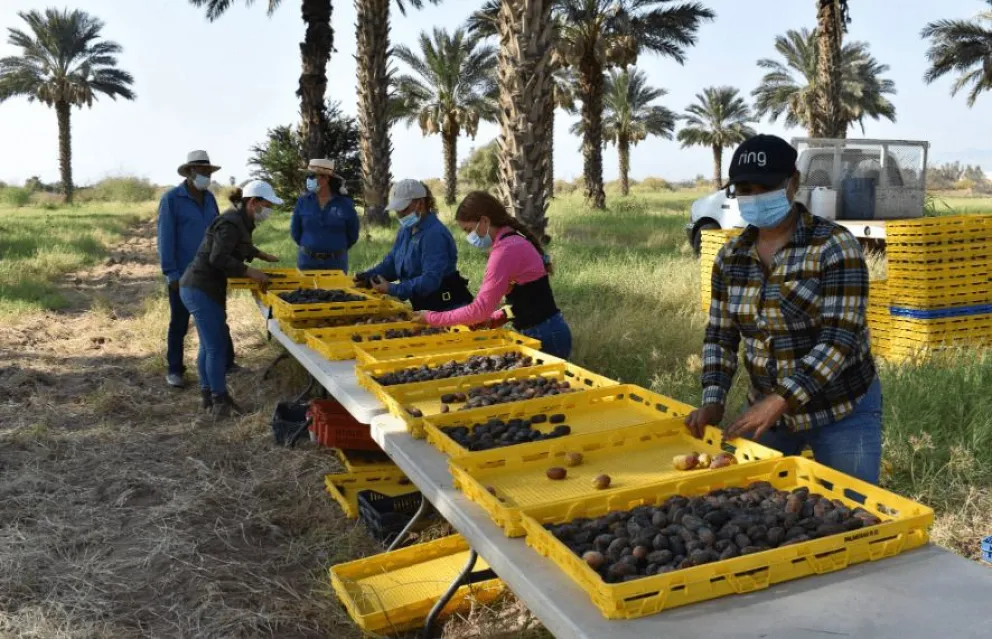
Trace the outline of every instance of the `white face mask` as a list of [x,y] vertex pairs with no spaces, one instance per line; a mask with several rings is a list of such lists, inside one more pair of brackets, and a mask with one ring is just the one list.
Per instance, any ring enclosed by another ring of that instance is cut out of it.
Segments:
[[211,182],[210,177],[198,174],[194,176],[192,181],[195,188],[201,191],[205,191],[210,185]]
[[263,207],[256,212],[255,217],[255,221],[259,223],[266,221],[270,216],[272,212],[272,209],[267,207]]

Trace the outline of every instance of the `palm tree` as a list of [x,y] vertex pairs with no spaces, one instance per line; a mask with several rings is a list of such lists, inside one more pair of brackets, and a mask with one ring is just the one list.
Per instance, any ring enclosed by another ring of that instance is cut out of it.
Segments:
[[[970,108],[982,92],[992,90],[992,24],[992,9],[979,14],[974,21],[956,20],[942,20],[930,23],[922,30],[921,37],[931,41],[927,54],[930,66],[923,77],[928,84],[952,72],[956,72],[959,76],[952,87],[951,94],[955,95],[962,89],[970,85],[967,103]],[[987,4],[992,5],[992,0],[986,0]]]
[[71,155],[71,107],[91,106],[100,94],[132,100],[136,97],[131,88],[134,79],[130,74],[117,68],[117,55],[123,50],[119,44],[100,38],[105,23],[81,10],[60,10],[49,8],[42,15],[39,11],[19,12],[18,16],[28,24],[31,34],[9,27],[8,43],[21,49],[21,55],[0,59],[0,103],[13,96],[27,96],[29,101],[39,101],[55,109],[58,121],[61,179],[66,202],[72,202],[73,190]]
[[842,39],[846,24],[849,20],[847,0],[816,0],[818,53],[816,92],[818,106],[811,132],[812,137],[843,137],[847,128],[843,121],[842,77]]
[[[630,148],[652,135],[672,140],[678,115],[665,107],[649,104],[667,93],[664,89],[651,87],[647,83],[647,75],[634,67],[620,71],[611,70],[605,84],[604,118],[603,127],[605,141],[616,145],[618,150],[621,188],[621,194],[625,196],[629,194]],[[582,121],[572,126],[573,134],[582,134]]]
[[714,160],[714,182],[718,188],[722,182],[722,153],[724,148],[736,146],[756,133],[749,125],[755,121],[747,104],[736,88],[726,86],[705,88],[702,94],[696,94],[696,102],[686,108],[687,115],[681,117],[687,123],[678,133],[677,137],[683,148],[694,146],[706,146],[712,148]]
[[[775,48],[784,60],[762,59],[756,64],[767,71],[758,88],[753,91],[756,114],[762,117],[767,115],[772,123],[783,115],[786,126],[803,126],[812,138],[819,135],[818,125],[829,118],[820,111],[821,106],[818,89],[819,40],[808,28],[797,31],[789,30],[785,36],[776,37]],[[832,136],[843,138],[851,124],[858,123],[863,128],[865,118],[896,120],[895,106],[885,97],[896,93],[893,81],[880,77],[890,69],[871,56],[866,43],[850,42],[842,47],[841,85],[841,104],[839,112],[839,130]]]
[[554,0],[503,0],[499,13],[498,28],[501,44],[498,57],[499,103],[502,152],[500,156],[500,187],[503,198],[513,214],[539,238],[550,241],[546,234],[548,200],[553,190],[552,157],[555,79],[551,53],[554,33],[551,11]]
[[418,123],[424,135],[440,134],[443,142],[446,186],[446,202],[453,205],[456,201],[457,139],[463,131],[474,138],[480,121],[496,121],[498,112],[497,97],[498,89],[495,78],[497,55],[494,47],[481,43],[479,37],[470,35],[462,28],[452,34],[443,29],[435,28],[432,35],[421,31],[419,42],[419,54],[405,45],[395,48],[394,55],[411,69],[415,75],[403,75],[396,80],[399,116],[409,125]]
[[[301,105],[301,127],[306,141],[305,148],[309,158],[323,157],[323,141],[320,133],[326,129],[324,107],[327,84],[326,69],[333,47],[333,30],[330,23],[332,10],[332,0],[301,0],[302,18],[306,25],[304,40],[300,45],[302,68],[297,92]],[[188,0],[195,7],[206,6],[206,17],[211,22],[221,17],[237,0]],[[281,0],[267,0],[267,8],[270,15],[281,5]],[[250,6],[255,0],[244,0],[245,5]]]
[[[390,127],[393,121],[390,117],[390,93],[392,77],[389,67],[390,8],[394,1],[401,14],[405,16],[407,4],[416,10],[425,6],[423,0],[356,0],[356,57],[358,73],[358,118],[361,134],[361,153],[365,208],[364,218],[367,223],[382,225],[388,224],[388,215],[384,208],[391,181],[391,152]],[[441,0],[427,0],[432,4],[438,4]]]
[[701,22],[712,19],[716,14],[698,2],[685,2],[672,6],[674,0],[557,0],[554,9],[559,31],[559,41],[556,52],[565,65],[575,68],[577,79],[577,96],[581,103],[585,192],[587,201],[593,208],[605,208],[602,172],[603,114],[604,79],[606,69],[635,64],[639,53],[646,51],[669,57],[681,64],[685,59],[686,48],[693,45]]

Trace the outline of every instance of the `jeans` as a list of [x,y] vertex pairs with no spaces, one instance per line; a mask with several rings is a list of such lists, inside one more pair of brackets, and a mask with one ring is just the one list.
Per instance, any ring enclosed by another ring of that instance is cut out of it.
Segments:
[[816,461],[834,469],[872,484],[878,484],[880,471],[882,447],[882,415],[883,401],[880,381],[876,378],[865,395],[848,416],[832,424],[807,431],[791,432],[786,430],[766,431],[758,442],[779,451],[788,456],[798,455],[807,444],[811,447]]
[[225,307],[200,289],[183,286],[180,290],[181,299],[194,318],[199,336],[200,344],[197,361],[197,365],[201,388],[211,390],[215,395],[226,394],[226,374],[228,359],[228,345],[229,333],[226,323]]
[[[167,337],[167,361],[169,374],[176,374],[181,375],[186,371],[183,359],[185,338],[188,332],[190,313],[181,298],[179,288],[168,287],[168,294],[170,309],[170,319]],[[229,331],[227,331],[227,346],[228,350],[227,369],[234,365],[234,347]],[[225,322],[225,331],[227,327]]]
[[562,359],[567,359],[571,353],[572,345],[572,335],[569,327],[562,314],[559,312],[536,326],[520,331],[524,335],[541,341],[541,350],[546,353]]
[[298,258],[297,262],[299,270],[340,270],[347,273],[348,269],[348,255],[346,250],[341,250],[342,257],[319,260],[308,255],[301,250],[298,253]]

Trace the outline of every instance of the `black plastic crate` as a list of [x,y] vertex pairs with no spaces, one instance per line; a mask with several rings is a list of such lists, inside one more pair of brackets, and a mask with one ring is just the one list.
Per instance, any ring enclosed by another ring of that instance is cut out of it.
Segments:
[[307,414],[308,404],[295,402],[279,402],[276,406],[271,422],[271,426],[276,445],[293,446],[301,438],[308,435],[307,425],[308,419]]
[[[373,490],[363,490],[357,494],[359,517],[374,538],[388,545],[398,536],[420,507],[422,497],[419,491],[391,497]],[[436,517],[436,512],[428,505],[428,510],[412,528],[410,532],[419,532],[431,524]]]

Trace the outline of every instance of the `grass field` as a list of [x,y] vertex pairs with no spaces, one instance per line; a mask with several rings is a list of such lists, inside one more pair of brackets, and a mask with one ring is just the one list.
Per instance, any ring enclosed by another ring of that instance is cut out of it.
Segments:
[[[300,372],[286,366],[273,382],[257,386],[240,383],[235,392],[264,402],[260,416],[223,431],[199,432],[189,428],[195,397],[170,395],[161,382],[166,310],[153,257],[153,204],[91,204],[76,208],[0,207],[0,353],[12,364],[0,372],[0,467],[18,479],[0,491],[0,636],[138,636],[142,634],[216,636],[357,636],[325,584],[325,566],[375,551],[361,531],[344,520],[322,492],[319,476],[333,467],[321,451],[273,451],[266,423],[274,401],[292,394]],[[698,308],[699,268],[682,234],[689,204],[698,194],[677,192],[611,197],[609,211],[587,211],[576,194],[554,200],[550,223],[556,297],[575,333],[575,362],[621,381],[637,383],[695,405],[699,399],[700,348],[705,319]],[[986,400],[992,379],[992,356],[963,352],[947,354],[921,365],[880,365],[885,397],[884,484],[896,491],[934,506],[938,513],[933,540],[970,557],[977,558],[980,537],[992,530],[992,405]],[[247,297],[234,298],[228,310],[241,360],[256,368],[272,355]],[[255,234],[258,244],[294,266],[296,253],[288,235],[288,214],[277,214]],[[351,253],[351,270],[369,267],[390,248],[395,226],[367,233]],[[486,257],[459,238],[460,268],[477,288]],[[992,200],[946,200],[959,212],[992,211]],[[744,379],[738,379],[728,416],[742,407]],[[128,272],[106,264],[109,255],[135,265]],[[505,631],[472,636],[525,636]],[[82,289],[63,292],[81,277]],[[108,543],[119,551],[102,555]],[[468,634],[449,629],[448,637]]]

